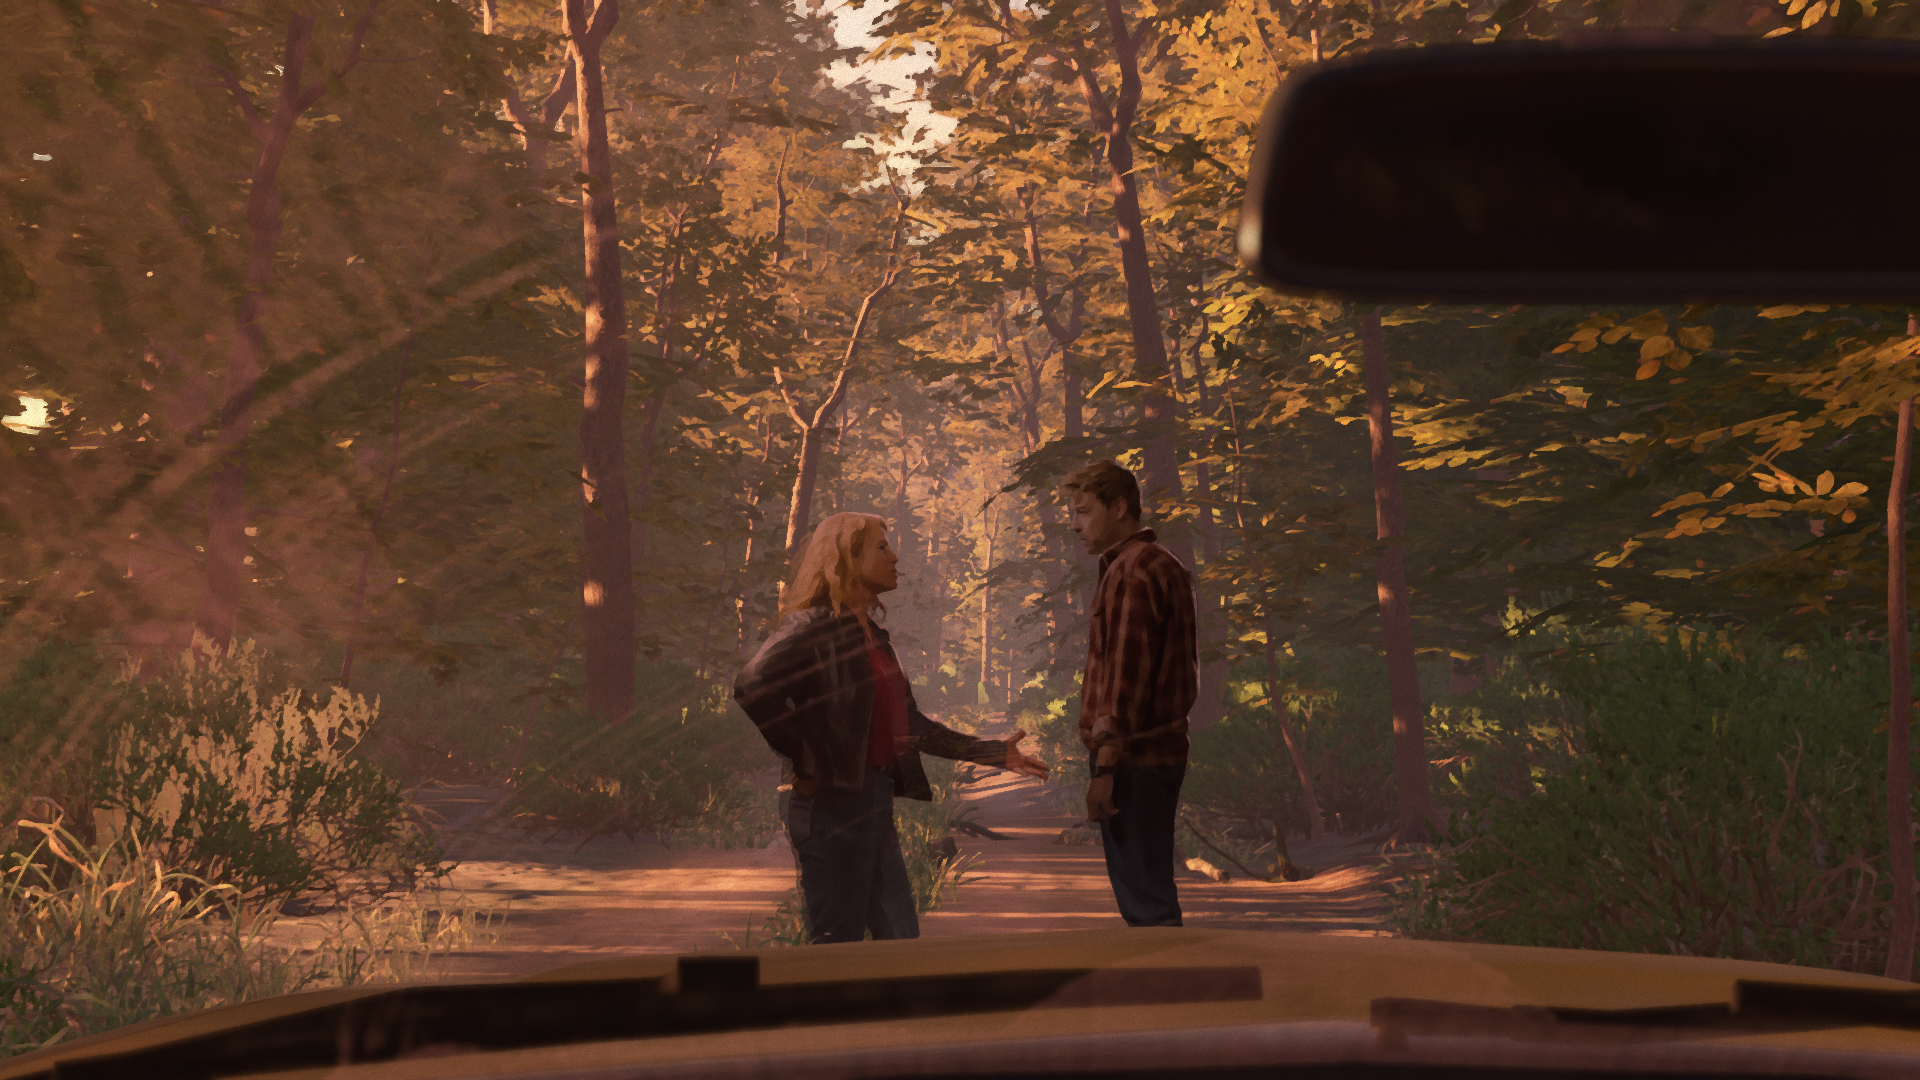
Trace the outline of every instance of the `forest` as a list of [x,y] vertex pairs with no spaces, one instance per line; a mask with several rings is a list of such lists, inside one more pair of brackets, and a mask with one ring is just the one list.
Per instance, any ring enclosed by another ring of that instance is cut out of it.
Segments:
[[[1548,39],[1601,29],[1705,30],[1719,35],[1915,37],[1920,8],[1871,0],[846,0],[23,0],[0,12],[0,739],[0,811],[104,845],[103,812],[144,823],[197,874],[268,895],[336,885],[378,861],[398,881],[433,865],[391,822],[404,779],[511,774],[525,810],[557,828],[660,833],[743,812],[771,758],[728,704],[732,675],[768,630],[792,553],[822,517],[851,509],[885,517],[902,560],[885,618],[923,707],[957,726],[1018,721],[1071,784],[1080,751],[1071,733],[1093,559],[1080,554],[1054,486],[1072,468],[1113,457],[1141,476],[1150,526],[1195,572],[1203,659],[1189,796],[1237,857],[1286,870],[1286,835],[1389,830],[1423,800],[1446,812],[1444,866],[1407,884],[1410,934],[1773,959],[1911,975],[1912,935],[1889,947],[1900,855],[1887,844],[1888,535],[1898,417],[1920,388],[1907,309],[1863,306],[1375,306],[1279,295],[1239,265],[1235,232],[1261,109],[1294,71],[1376,49]],[[230,791],[151,809],[279,708],[279,740],[335,770],[298,797]],[[269,802],[288,820],[283,850],[213,832],[220,813],[259,823]],[[1594,907],[1586,938],[1533,907],[1546,894]],[[1704,846],[1726,855],[1703,880],[1669,871]],[[1387,678],[1395,625],[1416,680]]]

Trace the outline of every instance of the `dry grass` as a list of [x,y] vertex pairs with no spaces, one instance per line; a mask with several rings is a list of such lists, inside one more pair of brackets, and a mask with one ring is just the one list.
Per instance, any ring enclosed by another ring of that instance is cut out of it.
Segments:
[[12,852],[0,866],[0,1057],[15,1054],[156,1017],[320,987],[419,980],[432,977],[450,956],[494,935],[498,917],[430,906],[416,895],[374,906],[350,907],[305,922],[291,941],[275,909],[245,902],[236,889],[172,869],[128,841],[85,847],[59,824],[22,821],[19,828],[40,838],[29,850]]

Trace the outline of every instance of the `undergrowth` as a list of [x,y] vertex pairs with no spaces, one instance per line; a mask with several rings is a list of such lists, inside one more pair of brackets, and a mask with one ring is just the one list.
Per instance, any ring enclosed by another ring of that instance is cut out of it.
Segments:
[[[952,834],[958,825],[973,818],[974,810],[959,798],[958,790],[979,778],[970,765],[925,756],[924,763],[934,797],[932,802],[896,798],[894,803],[895,825],[917,913],[924,914],[935,909],[971,879],[968,874],[979,858],[974,854],[959,855]],[[778,900],[773,911],[757,921],[750,916],[742,934],[714,932],[735,949],[745,949],[805,945],[810,937],[804,900],[798,883]]]
[[347,905],[286,935],[273,905],[249,903],[241,889],[169,867],[133,837],[89,846],[57,822],[22,824],[38,840],[0,857],[0,1056],[17,1054],[157,1017],[321,987],[410,981],[433,976],[450,956],[493,934],[497,916],[429,908],[416,896],[376,905]]
[[1754,633],[1736,637],[1675,632],[1599,646],[1574,643],[1551,669],[1558,687],[1586,710],[1577,758],[1524,790],[1496,787],[1455,808],[1434,849],[1401,864],[1398,923],[1408,937],[1734,958],[1873,972],[1885,965],[1892,896],[1885,822],[1886,766],[1872,727],[1885,710],[1885,651],[1832,638],[1790,645]]

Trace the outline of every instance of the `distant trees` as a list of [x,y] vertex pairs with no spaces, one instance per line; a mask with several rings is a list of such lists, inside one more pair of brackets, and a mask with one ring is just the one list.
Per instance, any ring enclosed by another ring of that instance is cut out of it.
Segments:
[[[12,628],[157,641],[184,629],[268,638],[341,671],[346,649],[452,676],[479,663],[522,671],[528,691],[623,715],[636,654],[683,661],[714,689],[765,625],[790,548],[825,511],[871,509],[894,519],[905,582],[890,617],[927,698],[968,707],[1070,695],[1089,570],[1050,499],[1062,472],[1111,454],[1145,473],[1158,527],[1190,544],[1201,592],[1208,694],[1260,695],[1268,658],[1311,646],[1386,651],[1374,560],[1403,564],[1396,679],[1419,657],[1471,661],[1491,648],[1513,603],[1585,623],[1835,625],[1879,635],[1888,542],[1877,504],[1892,479],[1894,415],[1914,383],[1905,310],[1870,308],[1381,308],[1373,364],[1366,310],[1263,291],[1235,265],[1234,232],[1258,110],[1301,63],[1399,43],[1547,36],[1618,13],[1565,0],[1531,6],[1080,2],[1037,8],[902,1],[887,13],[888,52],[934,49],[920,96],[956,126],[952,137],[915,141],[866,85],[826,78],[841,50],[825,10],[764,0],[717,7],[597,7],[401,0],[326,10],[273,0],[221,5],[30,1],[0,10],[0,391],[48,403],[46,427],[0,430],[0,569]],[[1369,428],[1397,455],[1404,530],[1381,530]],[[1377,734],[1409,733],[1402,795],[1419,804],[1417,704],[1402,700]],[[1904,33],[1845,2],[1807,24]],[[588,656],[584,687],[546,677],[566,655]],[[1769,9],[1750,32],[1808,28]]]

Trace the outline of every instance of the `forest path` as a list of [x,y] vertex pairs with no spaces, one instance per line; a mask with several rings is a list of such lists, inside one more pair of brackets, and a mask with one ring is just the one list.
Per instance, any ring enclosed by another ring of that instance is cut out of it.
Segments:
[[[960,890],[922,918],[922,935],[927,937],[1121,926],[1097,833],[1040,781],[995,771],[963,789],[963,798],[977,810],[971,819],[1006,839],[959,836],[961,854],[978,856]],[[1317,870],[1304,881],[1275,883],[1245,878],[1228,865],[1229,881],[1219,882],[1180,865],[1176,875],[1184,921],[1187,926],[1302,931],[1374,936],[1388,933],[1389,907],[1382,883],[1391,876],[1373,853],[1379,842],[1335,836],[1310,845],[1304,837],[1289,838],[1289,851],[1296,864]]]
[[[667,848],[650,839],[598,838],[588,842],[532,835],[495,814],[503,793],[495,787],[461,786],[423,788],[416,805],[437,828],[450,858],[459,864],[432,905],[506,914],[494,937],[450,958],[441,977],[460,979],[512,978],[583,960],[622,955],[724,950],[753,923],[757,931],[797,879],[791,853],[782,837],[765,849]],[[1041,782],[992,770],[962,791],[977,823],[1006,838],[959,837],[960,852],[976,856],[966,883],[921,921],[923,937],[1120,926],[1098,840]],[[1220,883],[1182,867],[1178,875],[1186,925],[1370,935],[1388,934],[1382,870],[1372,842],[1334,837],[1315,845],[1298,838],[1289,845],[1296,862],[1319,871],[1306,881],[1276,884],[1239,877]],[[286,919],[284,933],[297,935],[308,919]],[[1063,829],[1085,837],[1092,842],[1060,843]]]

